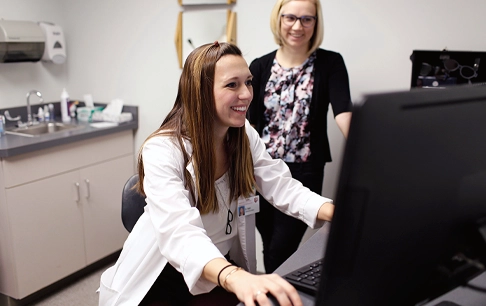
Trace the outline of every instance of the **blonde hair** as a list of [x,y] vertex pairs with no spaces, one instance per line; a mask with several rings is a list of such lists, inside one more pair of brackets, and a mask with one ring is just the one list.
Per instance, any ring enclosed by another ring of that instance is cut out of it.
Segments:
[[270,27],[274,37],[275,42],[280,46],[284,46],[284,42],[281,36],[281,15],[282,7],[286,4],[292,1],[312,1],[315,5],[317,18],[316,23],[314,27],[314,32],[312,37],[310,41],[309,48],[307,55],[309,55],[319,48],[323,41],[324,35],[323,16],[321,7],[320,0],[277,0],[272,10],[270,18]]
[[[194,166],[195,182],[193,182],[191,174],[186,169],[184,173],[185,187],[190,193],[192,199],[201,213],[217,212],[219,208],[215,188],[216,164],[214,148],[214,131],[213,124],[216,113],[214,94],[214,88],[215,66],[219,59],[226,55],[242,56],[240,49],[233,44],[216,42],[211,44],[202,45],[191,52],[187,58],[180,78],[178,92],[173,108],[158,129],[146,139],[163,135],[172,136],[184,158],[184,162],[186,166],[192,161]],[[229,159],[229,172],[230,199],[234,200],[241,196],[247,197],[252,193],[255,183],[250,145],[244,126],[236,128],[232,127],[227,130],[226,153]],[[138,164],[139,182],[136,189],[144,195],[143,179],[144,175],[144,169],[142,155],[140,150],[138,158]],[[191,157],[186,151],[183,144],[183,139],[190,139],[193,150]],[[194,191],[197,193],[197,203]]]

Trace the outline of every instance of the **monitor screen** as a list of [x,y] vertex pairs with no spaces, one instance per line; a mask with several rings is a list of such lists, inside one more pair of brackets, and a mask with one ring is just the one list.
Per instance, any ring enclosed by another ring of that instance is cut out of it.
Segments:
[[486,215],[486,86],[456,86],[441,90],[419,90],[371,95],[355,107],[343,158],[336,199],[335,211],[326,248],[321,282],[316,305],[416,305],[440,295],[480,273],[481,263],[485,263],[485,244],[478,230]]

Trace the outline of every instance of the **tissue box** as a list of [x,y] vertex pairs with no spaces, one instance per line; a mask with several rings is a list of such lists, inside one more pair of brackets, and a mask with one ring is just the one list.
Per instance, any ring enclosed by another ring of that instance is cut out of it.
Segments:
[[128,112],[123,112],[116,118],[115,118],[114,122],[125,122],[132,121],[133,119],[133,117],[132,113]]
[[101,121],[116,122],[120,123],[121,122],[125,122],[132,121],[133,117],[132,113],[126,112],[121,112],[123,113],[117,115],[101,112],[96,112],[92,115],[92,119],[96,121]]
[[125,122],[133,120],[133,116],[132,113],[126,112],[122,112],[123,106],[123,100],[119,99],[113,99],[101,112],[97,112],[93,114],[92,119],[97,121],[114,122],[120,123],[121,122]]

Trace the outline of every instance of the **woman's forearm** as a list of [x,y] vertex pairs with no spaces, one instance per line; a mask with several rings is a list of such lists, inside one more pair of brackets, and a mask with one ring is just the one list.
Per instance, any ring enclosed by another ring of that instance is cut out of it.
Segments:
[[316,217],[320,220],[328,221],[332,221],[332,219],[334,212],[334,204],[327,202],[323,204],[318,211],[318,216]]

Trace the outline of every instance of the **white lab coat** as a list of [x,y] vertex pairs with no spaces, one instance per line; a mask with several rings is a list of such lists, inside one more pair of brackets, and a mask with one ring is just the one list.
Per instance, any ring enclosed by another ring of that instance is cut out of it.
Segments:
[[[184,163],[179,149],[167,136],[154,137],[145,144],[143,153],[146,176],[144,182],[144,187],[147,197],[145,210],[125,242],[123,249],[115,265],[106,270],[101,276],[99,305],[138,305],[151,287],[165,266],[169,262],[182,274],[191,293],[195,295],[209,292],[214,288],[214,284],[201,277],[204,266],[211,260],[224,257],[206,234],[198,211],[190,199],[189,192],[184,187]],[[247,121],[245,125],[253,160],[255,177],[258,191],[280,210],[303,221],[312,228],[321,226],[324,222],[316,220],[317,212],[323,203],[332,201],[314,193],[297,181],[293,180],[286,164],[278,159],[273,159],[267,154],[264,144],[255,130]],[[250,215],[237,219],[238,235],[230,250],[230,257],[240,266],[252,273],[256,273],[255,230],[254,215]],[[193,152],[190,142],[186,140],[185,147],[189,155]],[[193,164],[189,164],[187,168],[194,178]]]

